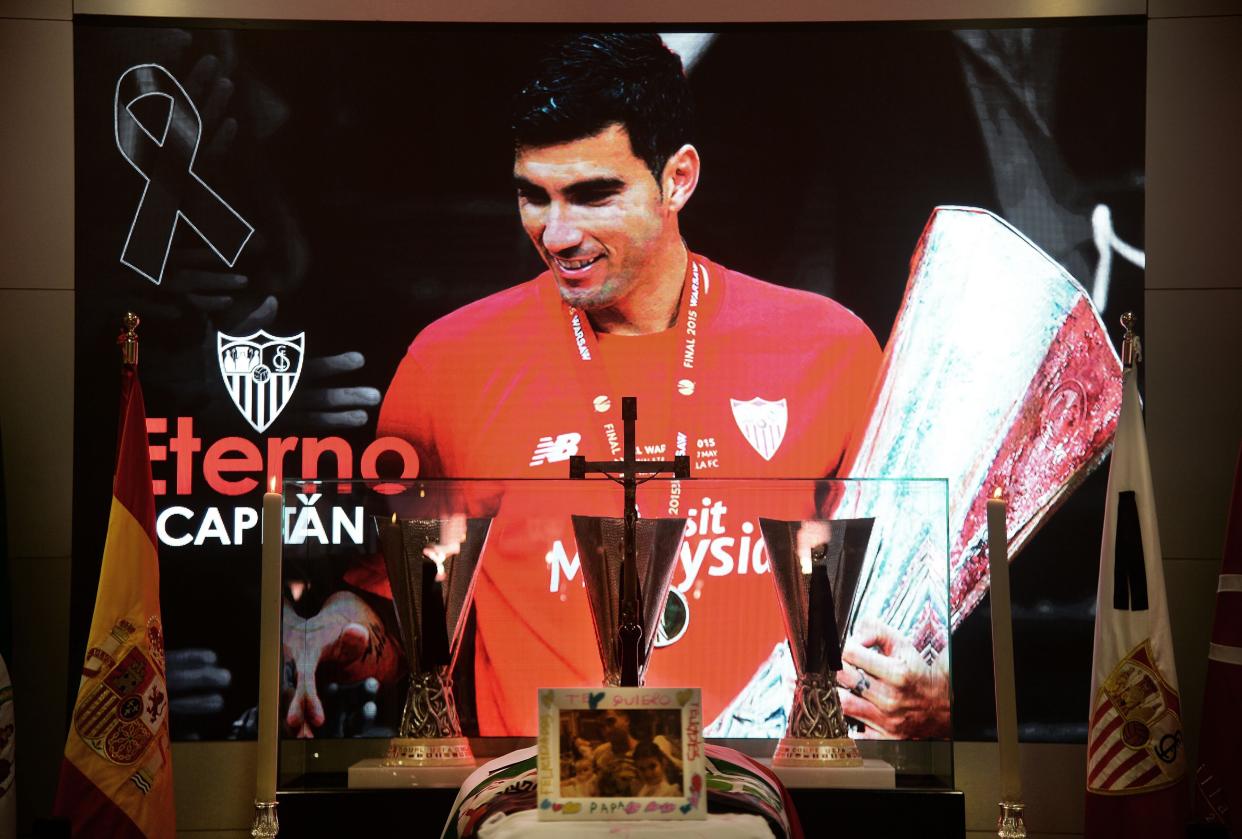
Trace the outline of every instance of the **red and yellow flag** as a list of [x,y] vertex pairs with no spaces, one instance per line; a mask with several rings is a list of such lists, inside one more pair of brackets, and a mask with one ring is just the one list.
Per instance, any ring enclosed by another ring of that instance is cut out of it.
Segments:
[[159,601],[159,569],[156,548],[154,503],[143,397],[135,370],[127,365],[123,373],[118,449],[109,523],[84,666],[67,739],[54,809],[55,815],[70,819],[75,837],[175,837],[175,819],[163,637]]

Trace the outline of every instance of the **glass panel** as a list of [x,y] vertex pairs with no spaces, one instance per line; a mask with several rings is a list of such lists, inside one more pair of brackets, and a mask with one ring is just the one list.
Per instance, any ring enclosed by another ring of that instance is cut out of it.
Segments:
[[[532,743],[536,728],[536,688],[602,684],[606,670],[584,579],[591,576],[579,552],[571,516],[623,516],[623,490],[617,483],[597,478],[584,480],[358,481],[286,482],[284,487],[282,740],[281,789],[344,786],[351,763],[382,756],[401,725],[411,661],[406,647],[427,662],[450,662],[456,713],[477,759]],[[645,685],[702,687],[708,736],[754,756],[768,757],[786,730],[797,674],[760,519],[792,522],[793,532],[817,532],[803,522],[871,518],[854,585],[833,577],[836,595],[849,597],[832,612],[844,635],[841,695],[852,735],[860,740],[864,757],[880,757],[897,767],[900,784],[951,786],[947,489],[944,480],[652,480],[637,488],[640,519],[683,519],[663,612],[657,610]],[[922,675],[920,715],[885,718],[867,698],[883,675],[905,669]],[[402,623],[410,623],[411,596],[442,630],[403,644]],[[430,576],[393,576],[384,559],[403,548]],[[392,517],[423,529],[393,542]],[[798,562],[796,544],[777,562]],[[448,600],[432,610],[428,591]],[[408,596],[392,597],[394,584]]]

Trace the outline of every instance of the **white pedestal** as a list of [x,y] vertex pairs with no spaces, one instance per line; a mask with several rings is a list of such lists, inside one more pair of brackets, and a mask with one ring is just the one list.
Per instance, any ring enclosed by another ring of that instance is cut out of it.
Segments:
[[886,762],[878,759],[865,759],[861,767],[803,767],[773,766],[770,758],[761,758],[757,761],[771,769],[787,788],[851,788],[892,789],[896,788],[894,768]]
[[382,757],[359,761],[349,767],[348,774],[348,787],[352,789],[397,788],[459,788],[476,769],[476,765],[460,766],[384,766]]

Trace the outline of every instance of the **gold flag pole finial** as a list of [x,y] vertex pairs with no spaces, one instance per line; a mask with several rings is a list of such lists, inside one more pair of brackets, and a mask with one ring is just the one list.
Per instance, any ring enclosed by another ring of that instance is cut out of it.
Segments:
[[1132,312],[1127,312],[1122,315],[1120,320],[1125,332],[1123,336],[1121,350],[1121,358],[1123,369],[1130,369],[1142,360],[1142,350],[1140,338],[1133,329],[1136,318]]
[[136,366],[138,361],[138,338],[136,334],[136,329],[140,322],[139,316],[132,312],[127,312],[123,319],[123,330],[118,337],[117,342],[121,348],[123,364],[130,366]]

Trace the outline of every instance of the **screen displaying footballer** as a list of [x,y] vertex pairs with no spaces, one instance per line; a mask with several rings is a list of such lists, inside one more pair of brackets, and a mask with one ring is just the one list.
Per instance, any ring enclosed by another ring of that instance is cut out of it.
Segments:
[[[989,634],[981,603],[979,492],[999,481],[1028,501],[1011,524],[1019,656],[1072,688],[1020,702],[1032,739],[1082,738],[1102,479],[1086,477],[1108,446],[1116,360],[1101,338],[1124,310],[1142,311],[1144,26],[1131,20],[1016,29],[825,25],[665,33],[574,33],[562,28],[191,24],[82,18],[75,24],[77,205],[74,644],[84,643],[106,516],[116,375],[110,348],[121,312],[140,312],[174,738],[254,736],[260,493],[269,478],[565,478],[571,454],[609,460],[621,451],[620,397],[639,397],[639,455],[659,460],[685,453],[699,482],[652,482],[639,499],[642,515],[686,517],[686,534],[649,683],[702,685],[708,735],[780,736],[792,676],[757,516],[774,514],[729,479],[863,477],[949,479],[948,532],[928,537],[904,497],[810,492],[778,516],[869,515],[892,522],[872,556],[885,596],[859,602],[842,683],[921,668],[933,700],[919,717],[886,714],[861,691],[843,698],[866,737],[973,737],[990,726]],[[297,493],[287,511],[286,658],[306,682],[287,685],[286,733],[302,737],[390,736],[404,696],[394,619],[360,493]],[[468,732],[533,735],[535,687],[597,683],[600,668],[566,517],[515,516],[490,537],[456,682]],[[949,579],[918,562],[949,549]]]

